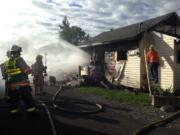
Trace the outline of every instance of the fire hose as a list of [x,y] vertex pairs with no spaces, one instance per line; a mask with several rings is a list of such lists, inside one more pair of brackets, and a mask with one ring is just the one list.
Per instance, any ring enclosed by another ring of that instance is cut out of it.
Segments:
[[[74,111],[66,109],[63,108],[56,104],[57,97],[60,93],[61,91],[62,93],[63,88],[61,85],[58,90],[53,96],[51,101],[53,105],[54,108],[59,110],[65,112],[76,114],[82,114],[80,115],[87,114],[93,114],[98,112],[102,110],[102,105],[98,104],[96,104],[86,101],[82,103],[81,101],[81,103],[79,102],[77,103],[88,105],[95,106],[96,108],[95,110],[89,111]],[[48,108],[44,102],[47,102],[45,101],[37,100],[39,103],[39,105],[43,106],[43,107],[46,112],[48,116],[49,121],[53,135],[57,135],[56,129],[54,124],[52,116]]]
[[46,105],[47,104],[45,104],[40,101],[40,105],[42,105],[48,116],[48,119],[51,127],[52,133],[53,135],[57,135],[56,129],[52,118],[51,114]]
[[143,127],[137,130],[132,134],[134,135],[143,135],[143,134],[148,132],[153,129],[157,128],[168,123],[172,121],[178,117],[180,116],[180,111],[177,112],[170,116],[161,120],[156,121],[147,125],[146,125]]
[[[52,116],[48,108],[44,102],[44,101],[39,100],[35,100],[39,103],[35,104],[38,106],[42,106],[44,109],[48,117],[48,120],[51,128],[52,134],[53,135],[57,135],[56,129],[53,121]],[[7,105],[2,104],[4,105],[0,105],[1,108],[9,108],[9,106]],[[1,102],[5,100],[3,98],[2,100],[0,99]]]
[[[147,125],[146,125],[143,127],[137,130],[132,134],[134,135],[143,135],[143,134],[148,132],[153,129],[157,128],[168,123],[172,121],[176,118],[180,116],[180,111],[177,112],[170,116],[164,119],[156,121]],[[59,89],[57,92],[56,92],[52,98],[53,107],[61,111],[69,113],[78,114],[91,114],[96,113],[102,110],[102,108],[103,110],[102,105],[98,104],[90,103],[92,102],[86,102],[80,104],[94,105],[98,108],[97,109],[92,111],[82,111],[84,112],[78,111],[74,111],[66,109],[63,108],[56,104],[57,96],[63,91],[63,87],[61,85]]]
[[57,96],[62,92],[63,88],[61,85],[60,87],[53,97],[52,98],[53,107],[56,109],[58,109],[60,111],[70,113],[83,115],[86,114],[94,114],[99,112],[102,111],[103,108],[102,105],[95,103],[94,103],[87,101],[77,101],[73,103],[76,103],[84,105],[94,106],[97,108],[93,110],[83,111],[78,111],[66,109],[62,107],[59,106],[61,105],[57,105]]

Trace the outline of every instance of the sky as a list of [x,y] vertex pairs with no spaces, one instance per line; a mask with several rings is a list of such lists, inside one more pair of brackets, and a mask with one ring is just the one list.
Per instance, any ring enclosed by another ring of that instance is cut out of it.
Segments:
[[[180,0],[12,0],[2,0],[0,6],[0,19],[1,17],[0,27],[1,31],[0,32],[1,39],[5,39],[9,40],[10,37],[17,38],[17,36],[22,35],[24,37],[31,35],[31,37],[35,37],[41,33],[48,34],[52,34],[57,33],[58,29],[59,29],[58,25],[62,22],[63,17],[66,15],[69,19],[71,25],[77,25],[81,27],[88,33],[92,36],[94,36],[104,31],[106,31],[112,28],[116,28],[121,27],[161,15],[174,11],[180,8]],[[180,13],[180,10],[177,11]]]
[[12,44],[17,44],[21,46],[23,50],[22,55],[30,66],[33,63],[37,54],[43,54],[47,53],[47,61],[48,71],[50,75],[58,76],[59,71],[65,71],[72,68],[77,68],[77,66],[82,64],[86,62],[89,57],[86,53],[66,42],[61,39],[58,39],[58,35],[59,25],[62,21],[65,15],[67,16],[71,25],[75,25],[79,26],[87,33],[92,37],[102,32],[121,27],[125,26],[155,17],[171,12],[176,11],[180,14],[180,0],[3,0],[0,4],[0,64],[6,59],[6,51],[11,48]]
[[43,24],[51,29],[57,30],[56,29],[59,23],[61,23],[62,19],[65,15],[69,18],[71,25],[77,25],[81,27],[88,33],[92,36],[94,36],[104,31],[106,31],[112,28],[116,28],[121,27],[141,21],[154,17],[156,17],[176,10],[180,13],[180,0],[46,0],[39,0],[37,1],[32,1],[33,5],[43,12],[48,12],[47,18],[40,21],[42,25]]

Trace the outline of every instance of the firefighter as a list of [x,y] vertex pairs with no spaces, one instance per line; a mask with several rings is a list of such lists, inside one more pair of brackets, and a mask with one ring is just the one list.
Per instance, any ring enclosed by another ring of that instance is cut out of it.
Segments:
[[150,79],[150,80],[154,81],[155,84],[159,83],[158,82],[158,73],[159,59],[158,53],[155,49],[153,45],[150,45],[149,50],[147,53],[147,61],[149,65]]
[[7,82],[8,94],[10,98],[9,102],[10,106],[10,113],[13,114],[18,114],[19,110],[18,107],[18,103],[20,96],[26,105],[26,111],[31,114],[36,111],[33,98],[31,94],[32,89],[31,88],[30,83],[28,79],[28,74],[32,73],[29,67],[21,56],[21,54],[22,48],[17,45],[13,45],[11,49],[11,58],[6,62],[4,66],[5,70],[5,74],[7,74]]
[[[3,79],[4,81],[5,79],[5,100],[8,101],[9,99],[7,85],[7,74],[5,72],[5,65],[8,61],[7,59],[5,62],[1,64],[1,71]],[[10,59],[11,59],[11,53],[9,49],[6,53],[7,58]]]
[[47,68],[48,67],[44,66],[42,61],[43,57],[42,55],[37,55],[36,60],[36,61],[32,66],[32,75],[34,76],[33,80],[35,89],[35,95],[39,95],[43,92],[44,80],[44,76],[47,76],[46,70]]

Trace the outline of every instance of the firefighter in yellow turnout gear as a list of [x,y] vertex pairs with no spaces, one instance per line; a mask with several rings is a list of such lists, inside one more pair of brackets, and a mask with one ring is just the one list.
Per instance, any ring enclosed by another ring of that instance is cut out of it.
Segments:
[[18,103],[20,96],[26,105],[26,111],[29,112],[35,112],[36,109],[34,105],[34,101],[32,96],[31,93],[32,89],[31,88],[30,83],[28,79],[28,74],[32,73],[29,67],[26,63],[22,57],[20,57],[20,54],[22,50],[21,47],[17,46],[18,45],[13,45],[11,49],[11,56],[8,61],[7,60],[4,64],[4,72],[7,77],[6,81],[7,81],[8,96],[10,97],[9,101],[10,105],[10,112],[11,114],[15,114],[19,111],[18,108]]
[[[7,85],[7,74],[5,72],[5,65],[8,61],[7,59],[5,62],[0,65],[1,69],[2,76],[5,81],[5,100],[8,101],[9,99]],[[6,53],[6,56],[10,59],[11,58],[11,54],[9,49]]]

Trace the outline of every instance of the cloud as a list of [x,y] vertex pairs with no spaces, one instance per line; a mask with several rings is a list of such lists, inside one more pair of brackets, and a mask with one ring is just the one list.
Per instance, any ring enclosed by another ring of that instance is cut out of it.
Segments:
[[[158,1],[154,0],[150,1],[144,0],[106,0],[102,2],[102,0],[98,0],[94,1],[90,0],[55,0],[47,1],[42,0],[38,1],[33,1],[33,4],[41,10],[44,10],[44,12],[48,12],[53,19],[59,20],[54,23],[57,27],[57,23],[61,23],[64,15],[68,16],[69,20],[72,25],[78,25],[82,27],[86,32],[90,33],[91,36],[94,36],[104,31],[109,30],[109,28],[116,28],[120,27],[141,21],[154,17],[165,14],[174,10],[178,9],[180,5],[180,2],[177,0],[170,0],[172,1],[166,0]],[[100,27],[102,28],[100,31]]]
[[72,3],[70,3],[69,6],[72,7],[78,8],[82,8],[82,6],[81,5],[74,2]]
[[177,11],[180,15],[180,0],[103,0],[105,1],[99,0],[5,0],[1,1],[0,8],[0,53],[1,55],[0,60],[1,64],[6,58],[6,51],[14,44],[19,44],[24,49],[22,54],[26,61],[31,65],[35,58],[38,53],[44,54],[46,51],[48,54],[48,73],[57,75],[59,70],[66,70],[72,67],[76,68],[80,64],[84,63],[87,59],[88,55],[71,45],[61,39],[60,41],[58,38],[58,32],[59,28],[58,26],[62,21],[65,14],[69,20],[71,25],[77,25],[79,26],[92,36],[94,36],[100,33],[108,30],[112,28],[116,28],[121,27],[162,15],[173,11]]

